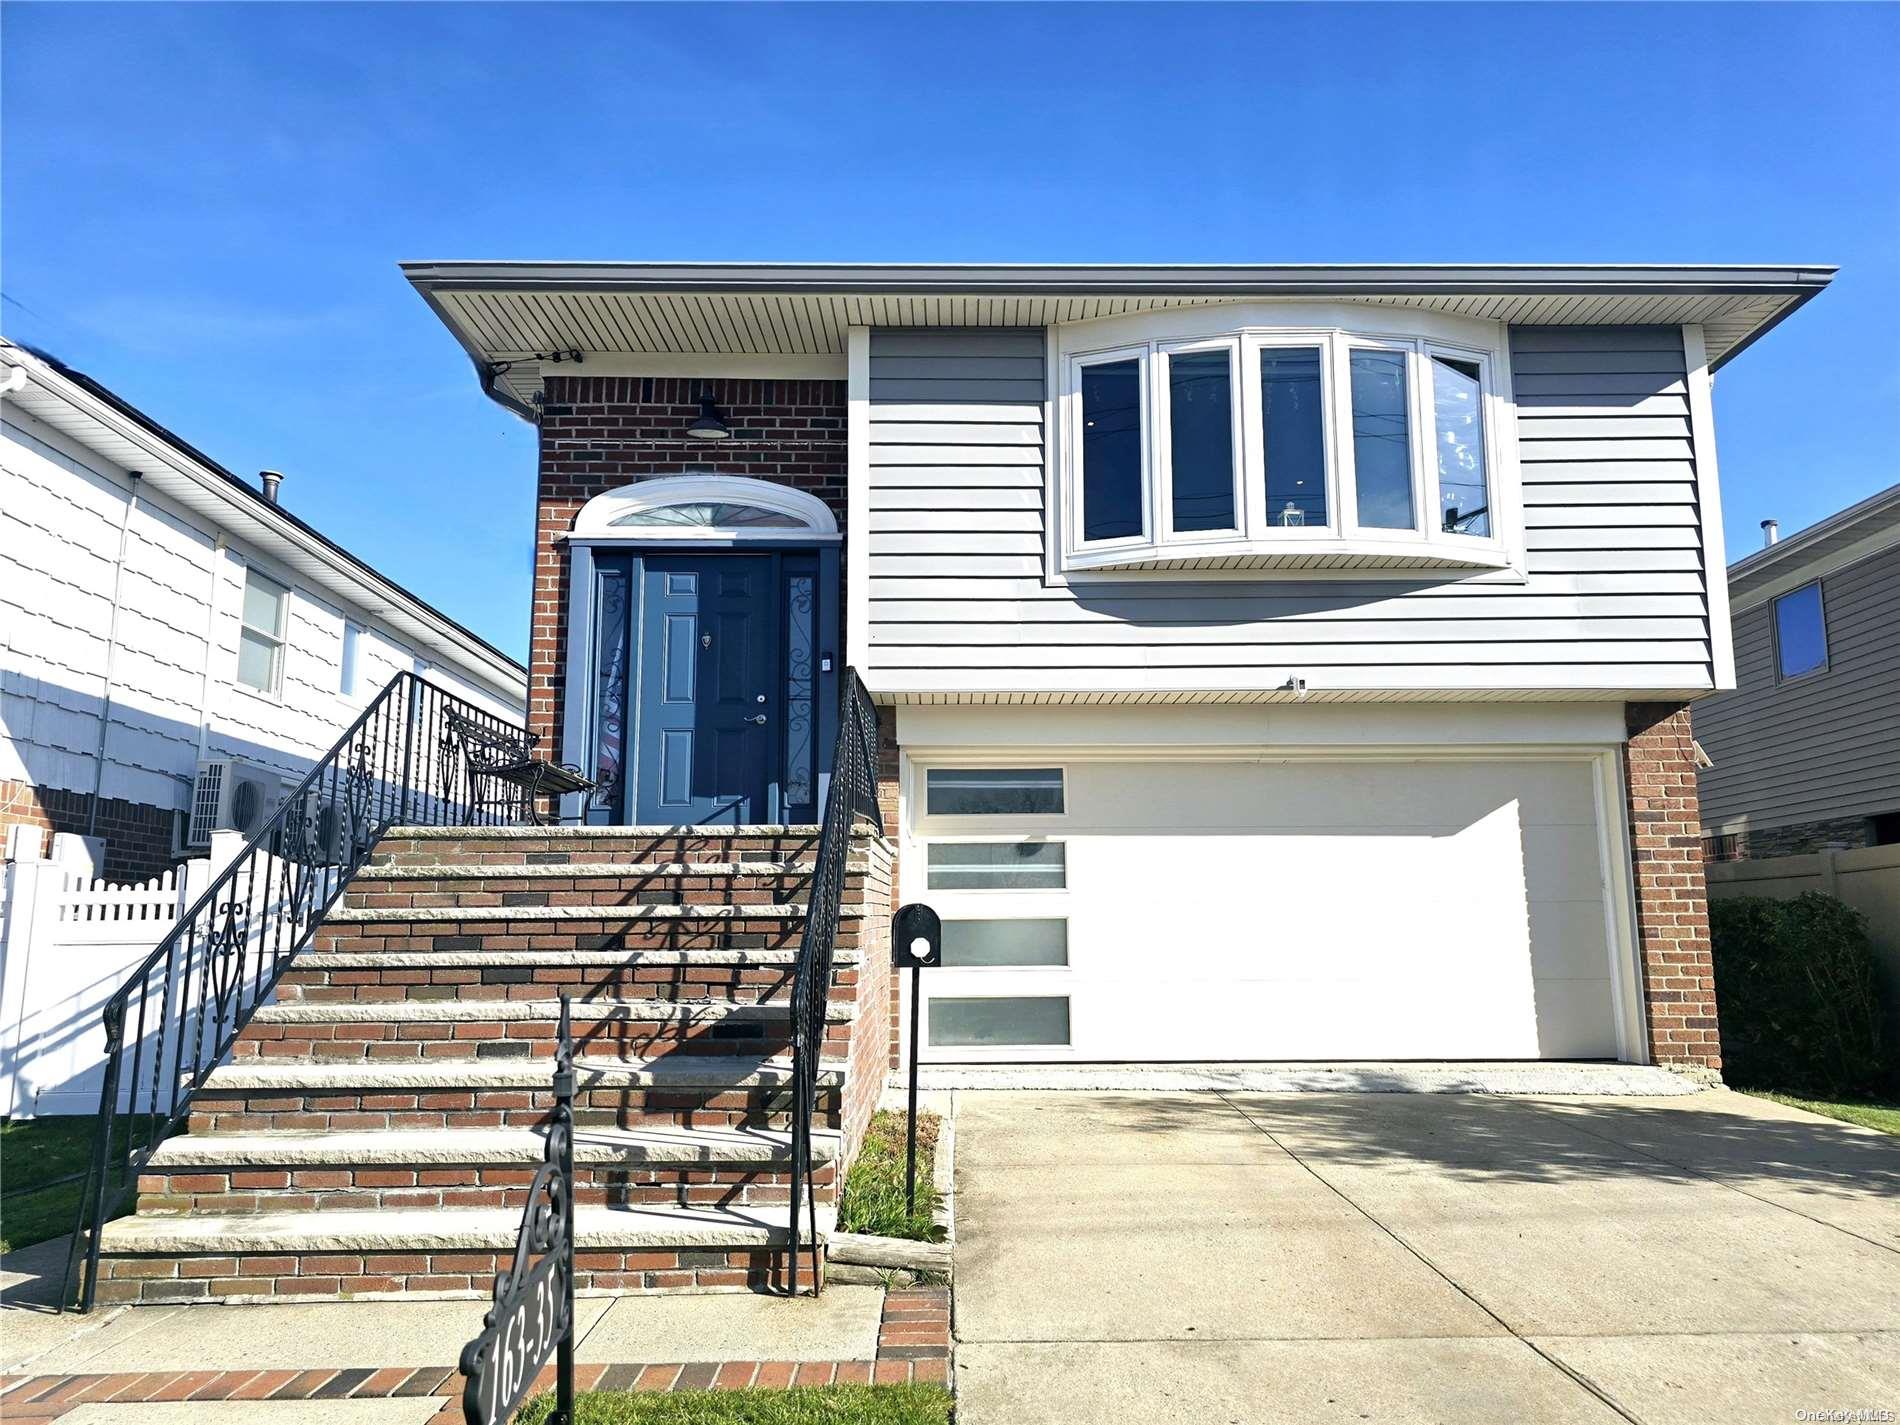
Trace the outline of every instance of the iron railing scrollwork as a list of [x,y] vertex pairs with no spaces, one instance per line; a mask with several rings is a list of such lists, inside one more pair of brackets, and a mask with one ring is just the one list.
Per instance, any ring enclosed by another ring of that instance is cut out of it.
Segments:
[[96,1296],[101,1227],[121,1208],[150,1156],[183,1119],[193,1095],[224,1057],[381,836],[393,826],[521,824],[530,810],[525,794],[484,784],[448,731],[451,716],[519,736],[519,727],[405,671],[398,674],[282,801],[103,1007],[104,1074],[99,1121],[68,1261],[64,1302],[71,1302],[82,1261],[77,1305],[89,1311]]
[[820,1286],[812,1142],[827,1029],[827,1014],[834,954],[850,860],[850,840],[859,817],[884,830],[877,795],[880,736],[872,699],[854,669],[846,668],[842,678],[837,732],[819,838],[809,881],[805,923],[796,962],[792,991],[792,1083],[791,1188],[788,1221],[788,1290],[797,1294],[801,1244],[801,1206],[810,1225],[814,1291]]

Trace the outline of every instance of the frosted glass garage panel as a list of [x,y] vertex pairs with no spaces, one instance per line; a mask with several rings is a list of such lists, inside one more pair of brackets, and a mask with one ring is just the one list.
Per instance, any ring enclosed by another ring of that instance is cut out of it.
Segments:
[[1028,997],[934,998],[928,1002],[928,1043],[933,1047],[1005,1047],[1064,1046],[1070,1042],[1069,1000],[1066,996]]
[[942,922],[942,967],[949,968],[1065,966],[1068,962],[1067,921],[1059,918],[951,920]]
[[964,769],[936,768],[926,772],[926,814],[932,816],[1006,815],[1036,815],[1059,814],[1064,811],[1063,776],[1060,768],[1014,768]]
[[1066,884],[1066,847],[1061,843],[1035,842],[932,843],[927,850],[927,886],[934,890],[1039,890],[1062,889]]

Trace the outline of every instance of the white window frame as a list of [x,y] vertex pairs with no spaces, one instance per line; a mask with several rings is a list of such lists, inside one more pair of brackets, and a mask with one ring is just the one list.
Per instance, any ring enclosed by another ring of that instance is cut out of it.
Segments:
[[[1046,537],[1047,575],[1053,583],[1154,573],[1174,578],[1349,577],[1414,577],[1421,567],[1488,581],[1522,582],[1527,574],[1507,328],[1493,321],[1344,304],[1285,303],[1180,310],[1059,325],[1050,347],[1052,447],[1048,454],[1049,508],[1059,512]],[[1234,404],[1238,530],[1177,533],[1172,527],[1167,361],[1177,351],[1228,349],[1240,388]],[[1328,524],[1287,527],[1275,525],[1266,494],[1259,353],[1268,348],[1318,348],[1321,352]],[[1138,537],[1082,541],[1081,372],[1095,364],[1135,359],[1142,384],[1144,532]],[[1406,364],[1414,525],[1404,530],[1358,524],[1349,355],[1354,348],[1403,352]],[[1481,424],[1491,532],[1485,536],[1442,530],[1431,366],[1434,355],[1476,364],[1480,374]],[[1205,558],[1213,567],[1190,567]]]
[[[1245,473],[1242,480],[1251,500],[1256,497],[1261,505],[1260,524],[1246,527],[1260,529],[1275,542],[1309,540],[1324,541],[1334,539],[1341,522],[1339,433],[1337,423],[1329,417],[1337,406],[1338,374],[1323,332],[1280,332],[1253,334],[1242,341],[1245,414],[1242,429],[1253,434],[1245,444],[1242,462]],[[1324,525],[1281,526],[1266,489],[1265,420],[1261,388],[1261,356],[1265,350],[1318,350],[1322,392],[1323,479],[1328,520]]]
[[[1148,403],[1154,411],[1153,431],[1148,433],[1153,456],[1155,477],[1150,483],[1154,506],[1149,512],[1149,524],[1160,544],[1211,543],[1245,540],[1251,521],[1247,501],[1246,464],[1239,385],[1243,370],[1238,337],[1156,343],[1153,388]],[[1171,366],[1174,356],[1218,351],[1227,355],[1230,386],[1230,437],[1232,457],[1229,471],[1235,522],[1230,530],[1178,531],[1174,528],[1172,493],[1173,477],[1171,427]]]
[[[274,630],[261,628],[249,622],[246,613],[247,598],[241,597],[238,610],[239,624],[238,653],[233,680],[237,686],[260,696],[275,700],[282,699],[291,612],[292,586],[268,574],[255,565],[246,564],[244,582],[246,595],[253,579],[277,589],[282,596],[278,604],[278,627]],[[268,640],[273,644],[270,687],[259,688],[243,679],[242,649],[246,632]]]
[[[1151,388],[1150,346],[1145,344],[1138,347],[1126,347],[1088,353],[1077,357],[1073,365],[1073,399],[1066,403],[1072,425],[1070,444],[1074,452],[1074,479],[1066,483],[1067,506],[1065,526],[1074,531],[1078,546],[1090,555],[1112,554],[1120,550],[1146,548],[1155,542],[1156,512],[1151,474],[1155,463],[1155,426]],[[1142,493],[1138,503],[1143,515],[1144,527],[1140,535],[1086,541],[1081,538],[1084,527],[1082,464],[1083,439],[1082,372],[1088,367],[1120,363],[1132,359],[1136,361],[1140,405],[1142,468],[1140,477]]]
[[1494,361],[1488,352],[1440,341],[1426,341],[1423,345],[1421,367],[1426,377],[1425,404],[1430,423],[1428,447],[1433,453],[1431,480],[1433,518],[1442,526],[1442,502],[1436,453],[1437,439],[1434,382],[1436,378],[1435,357],[1476,365],[1480,374],[1480,431],[1483,447],[1487,507],[1492,533],[1483,537],[1435,530],[1436,537],[1454,539],[1494,540],[1499,538],[1499,485],[1496,453],[1500,447],[1498,426],[1503,403],[1497,391]]

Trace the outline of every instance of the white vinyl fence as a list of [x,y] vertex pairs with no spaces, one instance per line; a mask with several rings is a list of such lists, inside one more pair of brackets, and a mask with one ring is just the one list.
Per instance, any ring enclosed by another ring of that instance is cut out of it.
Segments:
[[94,878],[88,865],[44,859],[36,848],[25,847],[5,864],[0,913],[0,1114],[16,1119],[97,1112],[103,1079],[104,1041],[101,1007],[176,923],[179,915],[207,886],[215,859],[187,861],[141,885],[116,885]]

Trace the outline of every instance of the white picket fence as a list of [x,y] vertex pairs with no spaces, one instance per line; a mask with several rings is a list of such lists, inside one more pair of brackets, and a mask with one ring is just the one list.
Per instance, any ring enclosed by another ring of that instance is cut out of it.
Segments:
[[202,892],[223,848],[214,847],[213,858],[188,861],[140,885],[118,885],[93,877],[90,868],[45,858],[36,848],[26,847],[5,863],[0,916],[0,1114],[16,1119],[97,1112],[103,1079],[104,1041],[100,1012],[105,1002],[177,922],[180,915]]

